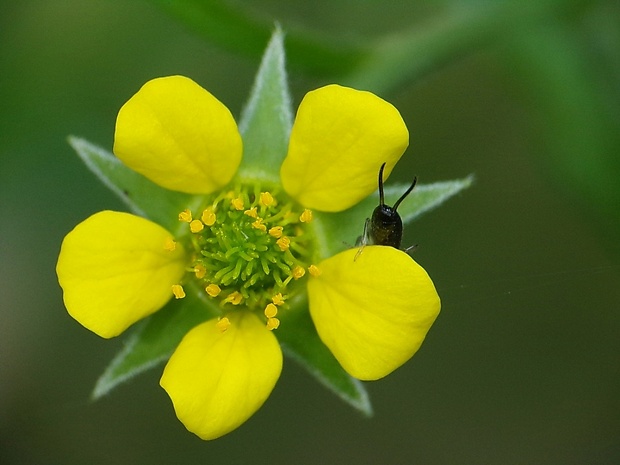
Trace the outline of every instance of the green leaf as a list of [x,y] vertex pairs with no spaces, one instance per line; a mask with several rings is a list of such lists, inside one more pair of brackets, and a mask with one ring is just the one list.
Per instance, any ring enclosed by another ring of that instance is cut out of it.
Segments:
[[[230,50],[249,56],[260,57],[271,34],[274,21],[235,2],[219,0],[151,0],[163,9],[180,20],[206,39]],[[287,25],[287,47],[293,66],[313,73],[331,76],[350,71],[364,58],[366,52],[363,46],[346,38],[326,37],[322,34],[310,32],[306,29],[296,28],[292,25]]]
[[321,341],[312,322],[306,302],[298,302],[291,309],[278,314],[282,324],[275,333],[286,355],[295,360],[321,383],[350,405],[368,416],[373,414],[372,407],[367,393],[363,384],[345,372],[326,346]]
[[118,158],[111,153],[81,138],[70,136],[68,141],[86,165],[101,181],[124,201],[132,212],[156,222],[174,234],[179,231],[178,213],[186,208],[197,208],[201,201],[201,197],[167,190],[159,186],[125,166]]
[[[379,196],[376,192],[348,210],[338,213],[314,212],[317,220],[312,223],[320,245],[320,254],[322,258],[330,256],[355,245],[358,238],[362,235],[366,218],[370,217],[374,209],[379,204]],[[398,211],[405,225],[422,214],[437,207],[451,197],[470,186],[473,181],[473,175],[465,178],[451,181],[436,182],[432,184],[418,185],[400,205]],[[399,184],[384,187],[385,204],[393,205],[409,186],[405,184]]]
[[285,65],[285,56],[282,31],[277,27],[265,52],[259,69],[247,104],[243,111],[239,126],[244,145],[244,152],[239,174],[240,178],[262,179],[276,183],[279,182],[278,170],[273,168],[280,166],[287,153],[289,137],[293,119]]
[[100,398],[122,383],[168,359],[185,334],[193,327],[219,314],[217,307],[200,297],[199,289],[188,286],[186,298],[179,300],[172,300],[163,308],[137,325],[136,329],[126,342],[125,346],[112,361],[97,382],[91,397],[95,400]]

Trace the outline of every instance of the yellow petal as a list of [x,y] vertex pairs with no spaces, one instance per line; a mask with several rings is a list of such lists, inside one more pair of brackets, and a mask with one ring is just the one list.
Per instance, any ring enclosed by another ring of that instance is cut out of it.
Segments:
[[172,76],[150,80],[120,109],[116,124],[114,152],[126,165],[159,185],[168,189],[190,193],[210,193],[227,184],[232,178],[240,164],[242,153],[242,142],[235,121],[227,108],[207,91],[188,78],[180,76]]
[[398,111],[395,107],[371,93],[334,85],[330,85],[307,93],[300,105],[292,130],[287,157],[282,164],[281,173],[282,184],[287,192],[305,207],[332,212],[347,209],[369,195],[377,189],[377,177],[381,163],[386,163],[385,174],[386,178],[407,147],[409,138],[408,131]]
[[254,314],[242,311],[229,313],[230,325],[223,331],[218,328],[215,318],[192,329],[184,338],[165,367],[160,383],[172,400],[176,414],[187,429],[205,440],[216,439],[237,428],[259,409],[271,393],[280,375],[282,367],[282,353],[276,338]]
[[109,338],[119,334],[132,324],[161,308],[172,296],[171,286],[179,282],[184,273],[185,255],[180,243],[172,251],[165,247],[172,235],[162,227],[145,219],[126,213],[103,211],[90,217],[75,227],[63,240],[56,270],[63,293],[65,305],[70,315],[87,328],[102,337]]
[[358,379],[371,380],[382,378],[406,362],[417,351],[440,310],[440,301],[433,284],[426,271],[405,253],[392,247],[380,246],[366,246],[355,261],[356,249],[349,249],[322,262],[318,266],[322,273],[308,280],[310,312],[319,336],[347,372]]

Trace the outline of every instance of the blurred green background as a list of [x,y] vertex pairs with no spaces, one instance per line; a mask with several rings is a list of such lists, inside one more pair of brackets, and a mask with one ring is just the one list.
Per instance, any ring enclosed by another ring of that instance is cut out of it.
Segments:
[[[366,464],[613,464],[620,463],[620,179],[620,4],[616,1],[434,1],[327,0],[133,1],[28,1],[0,3],[0,464],[169,464],[173,463]],[[214,442],[201,442],[177,421],[166,393],[157,385],[161,368],[148,372],[94,404],[88,398],[98,376],[123,344],[122,338],[106,342],[81,327],[66,314],[54,269],[61,238],[83,218],[101,209],[125,209],[80,162],[65,141],[71,133],[111,149],[116,111],[147,79],[177,73],[192,77],[239,115],[274,20],[289,32],[290,80],[296,107],[305,92],[331,81],[373,89],[400,109],[412,135],[411,145],[390,179],[408,182],[415,173],[424,183],[476,174],[475,186],[407,228],[405,243],[419,243],[415,258],[430,272],[443,300],[442,312],[420,352],[409,363],[384,380],[367,384],[376,414],[368,420],[339,400],[288,359],[275,391],[263,408],[240,429]]]

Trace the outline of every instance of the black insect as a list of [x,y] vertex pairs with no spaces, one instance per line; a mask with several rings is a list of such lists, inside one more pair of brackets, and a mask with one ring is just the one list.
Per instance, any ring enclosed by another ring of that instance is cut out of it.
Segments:
[[[400,204],[414,188],[418,177],[414,177],[412,184],[396,202],[392,208],[384,203],[383,178],[383,174],[385,163],[383,163],[379,169],[378,182],[380,199],[380,203],[374,210],[371,218],[366,220],[363,235],[361,238],[361,247],[355,258],[359,256],[364,246],[368,244],[389,246],[400,249],[402,240],[403,228],[403,224],[397,209]],[[405,251],[409,251],[416,246],[412,246]]]

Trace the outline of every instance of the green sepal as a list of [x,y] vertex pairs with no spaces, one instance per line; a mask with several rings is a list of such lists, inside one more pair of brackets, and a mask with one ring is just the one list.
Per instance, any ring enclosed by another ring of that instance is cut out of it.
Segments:
[[179,300],[173,299],[159,311],[137,324],[133,332],[125,342],[125,346],[115,357],[98,380],[91,395],[92,400],[97,400],[119,385],[139,374],[168,360],[172,353],[186,333],[195,326],[219,314],[217,306],[203,298],[198,288],[194,286],[186,286],[186,298]]
[[[366,219],[370,217],[379,203],[379,196],[376,192],[348,210],[336,213],[314,212],[317,221],[313,222],[315,228],[315,232],[320,243],[320,258],[325,258],[333,255],[345,249],[355,246],[357,239],[362,236]],[[405,225],[424,213],[433,209],[471,185],[473,181],[473,175],[464,178],[450,181],[445,181],[422,185],[417,185],[399,206],[398,211]],[[384,198],[386,204],[393,205],[410,186],[403,183],[384,187]]]
[[344,401],[367,416],[372,416],[373,412],[371,402],[364,386],[360,381],[350,376],[341,366],[326,346],[320,340],[310,316],[306,300],[293,303],[294,308],[278,313],[282,325],[275,332],[285,354],[303,367],[322,384],[333,392]]
[[292,119],[291,100],[289,92],[285,67],[285,54],[283,40],[283,32],[277,27],[264,54],[247,103],[242,113],[239,125],[239,129],[243,139],[244,151],[242,160],[238,175],[241,179],[263,180],[279,184],[279,168],[287,153],[289,137],[292,126]]
[[[465,178],[447,181],[441,181],[430,184],[416,186],[400,205],[398,210],[404,225],[408,224],[424,213],[436,208],[450,198],[471,186],[474,180],[474,176],[470,175]],[[405,184],[398,184],[384,188],[385,200],[387,204],[392,205],[399,199],[409,186]],[[378,193],[374,202],[378,204]]]
[[161,187],[125,166],[115,155],[79,137],[69,136],[68,141],[89,169],[98,177],[100,181],[116,194],[129,208],[135,214],[149,219],[159,224],[175,235],[179,232],[182,225],[178,220],[178,213],[184,209],[197,207],[201,203],[202,197],[168,190]]

